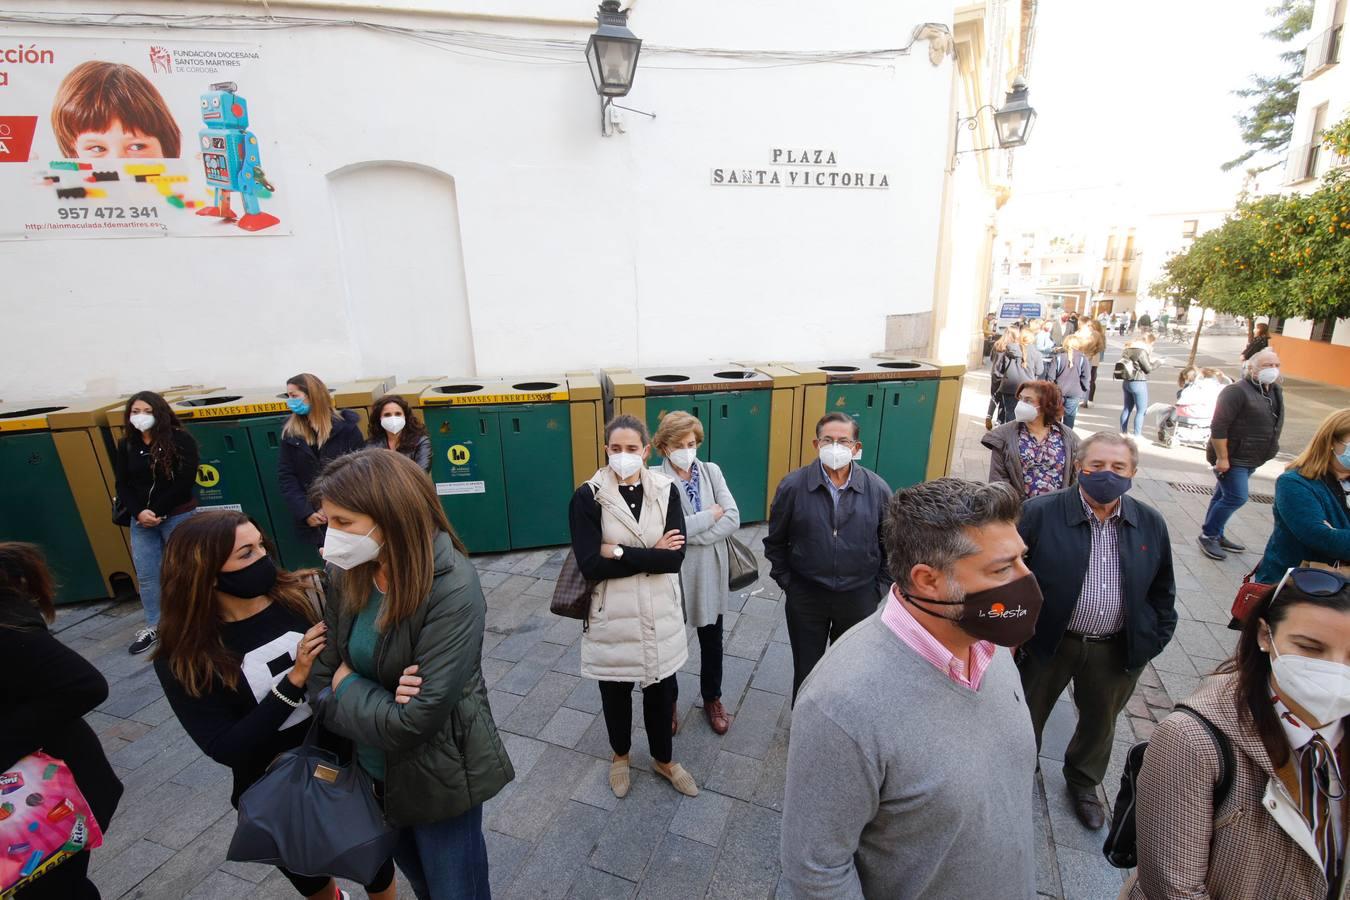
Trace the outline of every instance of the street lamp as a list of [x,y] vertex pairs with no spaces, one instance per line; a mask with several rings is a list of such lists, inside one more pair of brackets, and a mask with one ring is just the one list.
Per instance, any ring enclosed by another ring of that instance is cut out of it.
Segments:
[[[996,110],[990,103],[976,109],[970,117],[956,117],[956,140],[958,144],[962,126],[971,131],[977,130],[979,114],[985,110],[992,110],[998,149],[1008,149],[1023,146],[1028,138],[1037,113],[1028,103],[1028,87],[1025,81],[1020,77],[1015,80],[1011,89],[1006,96],[1004,105]],[[960,154],[982,152],[996,148],[993,144],[989,146],[960,150],[953,152],[952,166],[954,169]]]
[[628,11],[620,9],[618,0],[602,0],[597,13],[598,30],[589,37],[585,53],[597,93],[603,98],[623,97],[631,90],[642,41],[626,27]]

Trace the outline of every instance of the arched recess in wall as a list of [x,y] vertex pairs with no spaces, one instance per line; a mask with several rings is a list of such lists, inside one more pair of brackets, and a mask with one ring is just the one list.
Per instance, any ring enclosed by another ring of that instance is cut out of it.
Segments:
[[329,174],[350,325],[363,376],[396,375],[401,382],[418,376],[476,374],[472,328],[465,279],[455,180],[441,171],[414,164],[382,161],[345,167]]

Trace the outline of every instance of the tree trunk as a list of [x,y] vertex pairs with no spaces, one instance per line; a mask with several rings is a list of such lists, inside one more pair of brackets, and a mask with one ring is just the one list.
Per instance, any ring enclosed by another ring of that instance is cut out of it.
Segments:
[[1205,319],[1205,307],[1196,305],[1191,309],[1198,309],[1199,315],[1197,320],[1195,333],[1187,365],[1189,367],[1194,366],[1198,350],[1198,344]]
[[1249,344],[1254,338],[1254,314],[1249,314],[1246,318],[1246,323],[1248,342]]

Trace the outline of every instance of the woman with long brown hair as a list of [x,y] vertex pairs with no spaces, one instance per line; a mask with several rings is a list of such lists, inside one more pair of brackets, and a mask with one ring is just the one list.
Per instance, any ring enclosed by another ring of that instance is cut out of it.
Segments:
[[401,396],[390,394],[379,397],[371,406],[368,419],[368,447],[377,447],[401,453],[411,459],[425,471],[430,473],[432,464],[432,451],[431,442],[424,425],[415,415],[408,404]]
[[1274,592],[1247,618],[1234,656],[1208,682],[1156,727],[1148,746],[1138,778],[1136,825],[1138,861],[1137,880],[1127,885],[1125,895],[1134,900],[1165,900],[1171,898],[1343,897],[1347,816],[1345,715],[1350,714],[1350,583],[1337,572],[1314,568],[1289,569]]
[[328,386],[314,374],[301,373],[286,382],[287,404],[292,414],[285,424],[278,459],[278,482],[300,540],[316,547],[322,546],[324,538],[326,518],[309,500],[309,489],[324,465],[342,455],[360,449],[364,444],[359,427],[359,415],[353,410],[335,411]]
[[[274,565],[267,542],[253,520],[239,511],[206,511],[183,524],[167,544],[163,572],[166,602],[154,667],[168,701],[184,730],[207,756],[233,771],[232,805],[236,807],[242,793],[262,776],[275,756],[303,742],[312,716],[305,685],[315,659],[327,643],[327,626],[318,620],[321,598],[313,570],[289,572]],[[282,872],[301,895],[318,900],[345,899],[331,878],[295,874],[283,868]],[[396,894],[392,860],[384,866],[366,892],[376,900],[393,900]]]
[[[123,790],[95,733],[82,718],[108,698],[108,685],[99,670],[51,634],[46,626],[55,620],[55,586],[38,546],[24,543],[0,542],[0,711],[5,725],[0,730],[0,772],[8,771],[20,760],[39,750],[66,763],[100,828],[106,832]],[[100,893],[87,876],[91,853],[82,850],[18,892],[15,900],[98,900]]]
[[117,496],[130,517],[131,549],[146,626],[137,632],[128,652],[137,656],[154,646],[160,613],[160,569],[165,545],[175,528],[193,512],[197,505],[195,482],[199,460],[199,448],[162,396],[149,390],[133,394],[125,404],[124,413],[128,428],[125,436],[118,444],[113,458]]
[[[421,900],[490,897],[487,853],[482,828],[482,805],[513,779],[515,774],[494,722],[480,666],[486,606],[478,575],[445,515],[432,482],[416,464],[401,454],[370,448],[333,461],[312,487],[330,526],[323,549],[333,588],[324,619],[331,639],[316,660],[310,676],[310,690],[334,689],[325,716],[328,728],[354,741],[356,759],[374,781],[388,821],[402,830],[394,858]],[[403,706],[395,700],[400,677],[414,669],[421,682],[419,694]]]

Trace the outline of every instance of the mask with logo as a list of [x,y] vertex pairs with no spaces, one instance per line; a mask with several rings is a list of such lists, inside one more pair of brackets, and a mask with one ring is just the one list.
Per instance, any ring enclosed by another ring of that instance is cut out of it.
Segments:
[[1259,370],[1256,374],[1256,381],[1263,386],[1269,386],[1275,383],[1280,377],[1280,370],[1277,365],[1276,367],[1270,367]]
[[938,613],[924,608],[923,604],[962,607],[959,617],[949,620],[958,624],[962,631],[974,638],[1007,647],[1016,647],[1028,641],[1033,635],[1043,600],[1039,586],[1033,574],[1029,573],[1005,585],[969,594],[959,600],[940,600],[917,597],[902,592],[901,596],[919,611],[934,617],[945,618]]
[[1272,657],[1272,670],[1280,692],[1283,696],[1304,709],[1315,721],[1309,725],[1321,726],[1350,715],[1350,666],[1341,663],[1291,654],[1281,654],[1275,650],[1272,636],[1269,653]]
[[380,422],[383,429],[390,434],[397,435],[403,430],[406,425],[406,418],[400,415],[398,416],[386,416],[381,418]]
[[1019,400],[1015,406],[1014,415],[1015,420],[1022,423],[1027,423],[1036,419],[1040,414],[1039,408],[1025,401]]
[[696,458],[697,450],[693,448],[682,448],[670,451],[667,458],[676,469],[689,470]]
[[228,572],[221,571],[218,575],[216,586],[219,591],[228,595],[243,599],[250,599],[268,594],[277,581],[277,571],[275,565],[269,556],[264,555],[249,565],[241,569]]
[[287,405],[291,412],[297,415],[307,415],[310,411],[310,404],[302,397],[288,397],[287,401]]
[[132,414],[129,418],[130,424],[138,430],[142,432],[146,432],[153,428],[156,420],[154,414],[142,413],[137,414]]
[[853,458],[853,449],[834,444],[825,444],[820,447],[818,453],[821,462],[829,469],[837,471],[842,469],[849,465]]
[[1107,470],[1102,470],[1095,472],[1079,474],[1078,480],[1084,492],[1099,504],[1108,504],[1113,502],[1131,489],[1132,479]]
[[641,455],[629,453],[611,453],[609,457],[609,467],[621,480],[629,478],[638,473],[642,469],[643,461]]
[[326,535],[322,554],[325,563],[331,563],[341,569],[348,570],[376,559],[382,546],[369,536],[374,532],[374,527],[364,535],[355,535],[329,526]]

